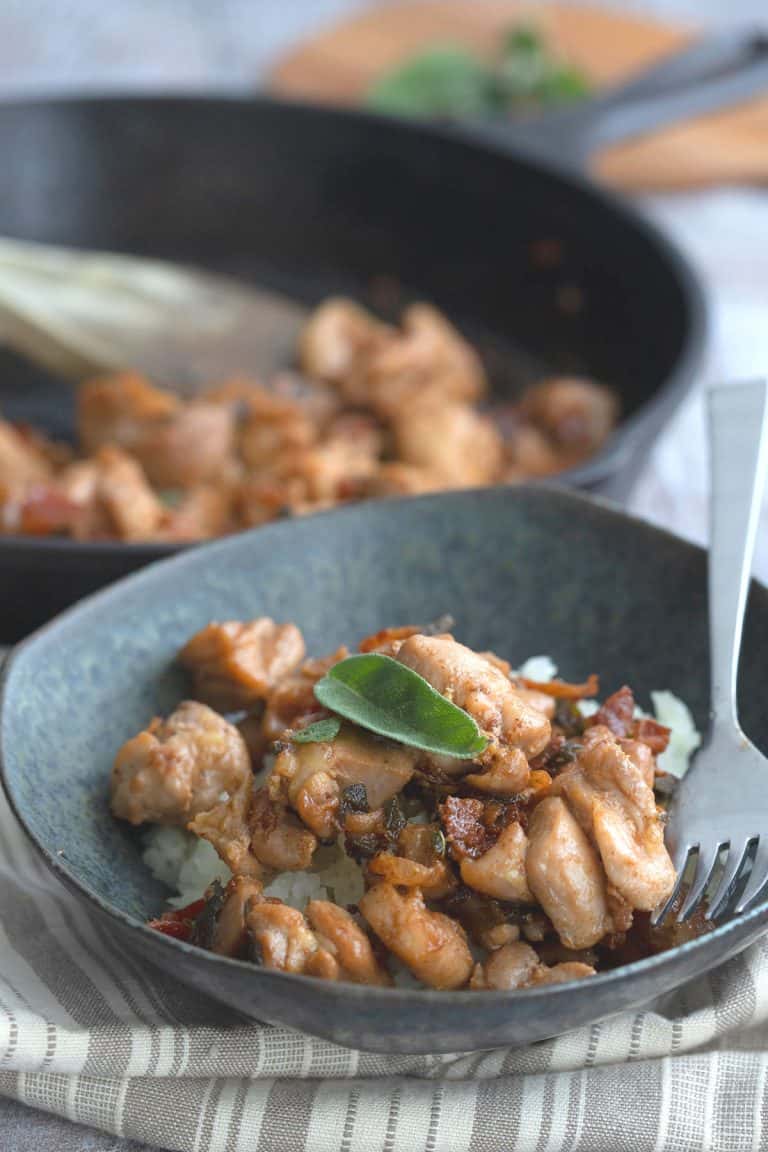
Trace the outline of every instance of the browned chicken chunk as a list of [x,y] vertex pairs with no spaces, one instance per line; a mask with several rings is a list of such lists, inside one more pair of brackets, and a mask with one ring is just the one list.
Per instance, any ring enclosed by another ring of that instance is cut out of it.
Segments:
[[251,766],[246,747],[236,728],[204,704],[184,701],[166,720],[154,719],[148,728],[122,745],[115,759],[111,782],[111,806],[115,815],[135,825],[147,822],[184,825],[199,813],[206,812],[251,782]]
[[632,908],[650,911],[670,895],[675,883],[675,870],[664,843],[664,829],[648,779],[648,767],[644,760],[627,755],[607,727],[599,725],[589,728],[584,737],[584,747],[575,764],[553,783],[553,789],[565,797],[575,816],[597,846],[608,880]]
[[88,509],[86,520],[80,525],[82,533],[86,538],[108,534],[129,541],[152,537],[162,522],[164,514],[163,506],[150,487],[139,463],[128,454],[113,446],[106,446],[98,451],[95,458],[95,486],[94,499]]
[[505,793],[521,792],[527,786],[529,774],[526,756],[534,756],[546,746],[550,737],[550,724],[547,718],[520,698],[509,679],[489,661],[448,636],[431,636],[417,635],[406,640],[397,654],[397,659],[424,677],[435,689],[473,717],[481,730],[490,740],[489,746],[479,759],[482,764],[496,773]]
[[412,776],[418,755],[416,750],[376,738],[363,731],[344,724],[333,742],[315,742],[289,745],[277,758],[270,782],[272,795],[284,795],[307,826],[321,839],[326,840],[334,835],[340,795],[343,790],[353,784],[364,784],[366,791],[368,806],[372,809],[380,808],[401,790]]
[[154,387],[144,378],[133,372],[89,381],[78,392],[78,424],[81,443],[87,452],[94,452],[104,445],[117,445],[138,458],[151,482],[161,488],[187,488],[219,478],[234,449],[234,425],[232,413],[226,405],[194,400],[184,405],[175,395]]
[[597,943],[612,927],[608,911],[604,873],[595,849],[560,797],[543,799],[535,809],[529,824],[526,863],[528,884],[533,894],[550,919],[565,946],[572,949],[587,948]]
[[45,456],[34,443],[24,436],[21,431],[5,421],[0,421],[0,487],[10,490],[23,490],[28,484],[44,482],[50,475],[51,469]]
[[361,358],[367,356],[387,332],[386,327],[353,301],[343,298],[330,298],[322,303],[311,315],[302,332],[299,352],[301,367],[309,376],[336,384],[343,384],[354,370]]
[[309,927],[301,912],[278,901],[249,901],[246,911],[246,929],[253,947],[264,966],[291,973],[312,975],[328,979],[339,979],[339,966],[333,956],[325,948],[321,948],[315,935]]
[[305,656],[305,646],[300,630],[292,623],[278,625],[270,617],[262,617],[248,622],[232,621],[210,624],[192,637],[179,653],[180,663],[192,673],[195,696],[222,711],[234,711],[246,708],[265,698],[281,679],[293,671]]
[[259,880],[245,876],[234,876],[227,885],[221,907],[216,917],[211,940],[211,950],[221,955],[238,958],[244,956],[247,950],[247,937],[245,920],[246,910],[251,901],[258,902],[262,899],[262,886]]
[[518,823],[512,822],[505,827],[495,844],[483,854],[475,858],[467,856],[460,863],[461,877],[465,884],[478,891],[502,901],[532,903],[533,899],[526,877],[527,836]]
[[592,966],[576,961],[568,961],[549,967],[544,964],[531,946],[522,942],[512,942],[492,952],[486,961],[475,966],[470,983],[472,990],[510,990],[526,988],[584,978],[596,974]]
[[251,852],[265,867],[280,871],[300,871],[309,868],[318,843],[316,836],[292,813],[271,798],[266,788],[260,788],[253,794],[249,811],[249,824],[251,832]]
[[544,381],[529,388],[523,397],[521,405],[523,414],[546,433],[570,463],[574,463],[594,453],[607,440],[618,419],[618,403],[614,392],[589,380],[577,378],[563,377]]
[[391,985],[391,979],[376,958],[370,940],[349,912],[333,903],[321,900],[313,900],[308,903],[305,913],[306,918],[314,931],[320,947],[328,951],[340,967],[339,978],[370,985]]
[[453,487],[482,485],[492,482],[499,472],[502,459],[502,442],[500,434],[491,421],[467,404],[415,400],[399,409],[391,421],[396,451],[402,461],[429,474],[442,477]]
[[411,889],[403,896],[394,885],[382,881],[369,889],[359,903],[360,912],[386,947],[420,979],[429,986],[440,989],[458,988],[466,984],[472,969],[472,958],[464,931],[457,922],[441,913],[431,911],[425,906],[420,889]]

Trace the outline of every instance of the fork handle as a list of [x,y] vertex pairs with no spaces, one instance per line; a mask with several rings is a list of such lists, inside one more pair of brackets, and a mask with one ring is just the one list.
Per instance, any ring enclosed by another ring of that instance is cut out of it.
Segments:
[[738,726],[737,703],[737,678],[744,617],[768,460],[768,380],[717,386],[709,391],[709,412],[711,467],[709,582],[712,729]]

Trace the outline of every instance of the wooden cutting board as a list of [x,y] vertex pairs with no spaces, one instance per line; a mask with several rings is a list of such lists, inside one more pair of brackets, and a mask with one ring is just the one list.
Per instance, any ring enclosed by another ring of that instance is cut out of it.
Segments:
[[[532,20],[541,28],[555,49],[582,68],[596,87],[616,82],[685,44],[692,32],[635,16],[587,6],[528,5],[510,0],[430,0],[408,3],[386,3],[370,9],[301,44],[278,62],[267,79],[270,90],[283,95],[337,104],[355,104],[376,77],[412,53],[435,41],[463,44],[484,55],[492,54],[503,31],[520,19]],[[681,189],[706,185],[768,182],[768,95],[760,100],[658,132],[641,140],[608,149],[594,159],[594,172],[600,179],[628,190]]]

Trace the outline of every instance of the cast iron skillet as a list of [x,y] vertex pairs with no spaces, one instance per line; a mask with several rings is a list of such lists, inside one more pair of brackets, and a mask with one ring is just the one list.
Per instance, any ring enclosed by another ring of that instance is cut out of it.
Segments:
[[[768,923],[768,903],[681,948],[584,981],[520,993],[447,993],[378,989],[293,977],[204,953],[146,929],[141,921],[161,908],[165,893],[141,862],[141,833],[111,818],[108,808],[108,776],[115,750],[155,713],[166,714],[189,688],[173,659],[181,643],[211,619],[247,618],[264,613],[300,624],[310,653],[321,654],[393,623],[431,619],[448,610],[455,615],[457,636],[479,650],[492,648],[516,664],[529,654],[550,653],[568,680],[599,669],[605,695],[628,682],[646,707],[653,688],[668,688],[687,700],[702,730],[708,714],[706,559],[702,550],[579,495],[552,488],[496,489],[350,507],[293,523],[278,523],[201,548],[149,568],[71,610],[16,649],[6,670],[0,705],[0,748],[4,784],[17,815],[46,863],[138,958],[254,1017],[291,1026],[355,1047],[396,1052],[456,1051],[535,1041],[648,1000],[707,970],[753,941]],[[762,750],[768,749],[768,722],[763,691],[768,628],[768,591],[753,585],[744,638],[739,711],[748,735]]]
[[[166,256],[228,270],[314,303],[330,291],[346,291],[376,305],[396,284],[398,296],[430,299],[463,325],[485,353],[497,394],[512,393],[524,380],[546,371],[581,373],[605,381],[619,391],[626,420],[603,453],[562,478],[565,483],[624,497],[656,434],[665,426],[694,377],[702,350],[705,320],[701,293],[689,268],[671,244],[629,208],[590,184],[574,167],[596,144],[747,95],[768,79],[765,45],[758,38],[731,37],[699,46],[624,88],[566,112],[522,124],[455,130],[404,123],[354,112],[286,104],[264,98],[144,97],[57,100],[0,104],[0,234],[46,242]],[[75,599],[173,549],[166,545],[95,544],[7,538],[0,540],[0,642],[14,641]],[[64,434],[72,431],[71,397],[7,354],[0,356],[0,407],[4,414]]]

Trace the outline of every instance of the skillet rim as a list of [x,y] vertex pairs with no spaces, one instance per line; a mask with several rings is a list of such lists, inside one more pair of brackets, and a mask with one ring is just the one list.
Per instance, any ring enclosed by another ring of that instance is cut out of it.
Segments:
[[[141,941],[152,940],[150,947],[180,949],[202,967],[220,965],[259,979],[266,970],[245,961],[220,956],[159,933],[91,890],[31,829],[16,804],[6,762],[6,718],[11,678],[17,665],[40,639],[94,607],[121,596],[123,585],[137,586],[190,561],[183,553],[136,572],[88,596],[36,630],[11,651],[0,673],[0,780],[10,807],[27,839],[51,873],[88,906],[117,921]],[[376,501],[378,507],[391,508],[417,503],[423,507],[429,504],[464,497],[485,499],[485,493],[505,494],[505,499],[527,500],[529,495],[566,506],[576,515],[593,514],[607,524],[622,522],[649,538],[661,538],[684,553],[704,555],[705,549],[638,517],[625,512],[608,500],[543,484],[519,485],[511,494],[505,486],[469,489],[457,494],[433,494],[417,497]],[[588,983],[596,998],[618,983],[674,967],[682,959],[696,957],[710,948],[712,941],[725,942],[734,937],[746,937],[768,923],[768,896],[750,912],[732,918],[704,935],[657,954],[594,975]],[[477,1005],[477,993],[469,990],[447,991],[398,987],[390,988],[320,980],[313,977],[269,970],[269,978],[315,992],[316,997],[333,999],[334,989],[343,988],[345,994],[359,1000],[372,1000],[390,1005],[401,999],[407,1004],[424,1002],[437,1008]],[[525,996],[526,1002],[568,996],[577,980],[559,984],[507,991],[484,991],[483,1002],[500,1007]],[[276,521],[237,536],[254,536],[265,531],[277,536],[290,528],[290,522]],[[357,509],[351,505],[316,514],[324,519],[345,517]],[[212,552],[232,547],[235,537],[226,537],[207,545]],[[751,586],[764,598],[768,598],[768,587],[755,580]],[[727,955],[698,970],[707,972],[723,961]],[[686,982],[693,973],[682,973],[675,987]]]

